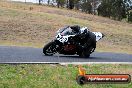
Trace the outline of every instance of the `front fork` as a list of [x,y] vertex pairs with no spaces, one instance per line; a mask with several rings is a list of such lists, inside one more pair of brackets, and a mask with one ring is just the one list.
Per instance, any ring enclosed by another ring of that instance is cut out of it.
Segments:
[[58,52],[61,50],[62,43],[61,43],[57,40],[53,40],[54,44],[53,45],[53,47],[56,49],[53,51]]

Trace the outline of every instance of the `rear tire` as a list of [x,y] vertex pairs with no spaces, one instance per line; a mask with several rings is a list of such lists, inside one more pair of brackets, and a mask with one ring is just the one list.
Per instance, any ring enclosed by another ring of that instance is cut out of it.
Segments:
[[78,55],[82,58],[89,58],[90,56],[90,54],[89,54],[84,51]]
[[81,52],[80,52],[79,56],[83,58],[89,58],[91,53],[93,53],[95,49],[94,47],[93,49],[92,45],[90,48],[86,48]]
[[[91,53],[93,53],[96,47],[96,42],[94,41],[90,45],[88,45],[88,47],[84,48],[84,49],[79,56],[84,58],[89,58]],[[86,46],[87,46],[87,45]]]
[[52,50],[56,48],[53,46],[54,42],[49,42],[48,44],[44,46],[43,51],[44,54],[48,56],[52,56],[55,52],[56,51]]

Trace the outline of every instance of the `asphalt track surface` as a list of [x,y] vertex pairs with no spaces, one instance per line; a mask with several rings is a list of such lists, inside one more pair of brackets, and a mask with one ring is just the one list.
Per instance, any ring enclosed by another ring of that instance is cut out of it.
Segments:
[[63,62],[61,63],[65,62],[69,63],[70,62],[132,62],[132,54],[123,54],[119,53],[103,52],[95,52],[91,54],[90,58],[81,58],[76,55],[66,55],[56,54],[53,56],[45,56],[42,52],[42,48],[38,48],[26,47],[8,46],[0,46],[0,63],[10,63],[14,62],[12,63],[18,62],[22,63],[27,62],[33,63],[40,62],[49,62],[53,63],[55,62],[59,63],[57,62]]

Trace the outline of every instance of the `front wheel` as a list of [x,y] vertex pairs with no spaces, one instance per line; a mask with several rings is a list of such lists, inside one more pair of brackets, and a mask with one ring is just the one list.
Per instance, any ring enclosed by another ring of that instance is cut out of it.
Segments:
[[54,42],[49,42],[48,44],[44,46],[43,51],[44,54],[48,56],[52,56],[55,52]]

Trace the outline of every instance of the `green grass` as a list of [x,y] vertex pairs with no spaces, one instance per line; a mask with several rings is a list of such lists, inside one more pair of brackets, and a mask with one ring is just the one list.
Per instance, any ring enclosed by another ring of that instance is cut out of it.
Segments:
[[[132,24],[127,24],[129,23],[115,21],[105,18],[91,15],[73,11],[70,11],[65,9],[61,9],[44,6],[35,5],[29,4],[18,3],[10,2],[0,1],[0,45],[6,45],[10,46],[13,45],[18,46],[41,47],[48,42],[53,39],[54,36],[56,31],[60,28],[66,25],[71,25],[78,24],[82,26],[87,26],[93,31],[99,31],[105,34],[106,35],[97,45],[97,51],[105,52],[109,52],[128,53],[132,54]],[[89,88],[87,87],[94,88],[132,88],[132,83],[128,84],[90,84],[82,86],[78,85],[75,80],[76,77],[78,73],[78,69],[76,66],[72,65],[65,66],[55,65],[33,64],[11,64],[13,65],[5,64],[1,64],[0,67],[0,88]],[[84,66],[89,74],[121,74],[123,73],[132,75],[132,68],[131,70],[132,65],[116,64],[93,64],[91,65],[84,65]],[[30,10],[31,6],[34,9]]]
[[[0,88],[89,88],[87,87],[94,88],[130,88],[132,87],[132,83],[126,84],[88,84],[81,86],[77,84],[75,79],[78,74],[78,69],[76,65],[71,65],[63,66],[59,65],[37,64],[9,64],[1,64],[0,67]],[[120,74],[125,73],[123,74],[128,74],[132,75],[132,71],[131,67],[132,65],[118,64],[91,64],[89,65],[83,65],[87,72],[87,74]]]

